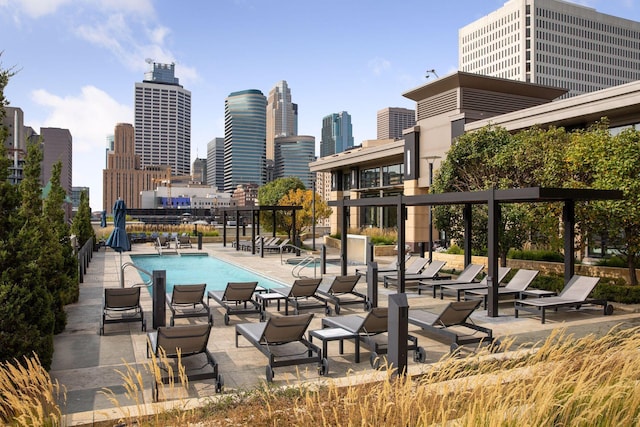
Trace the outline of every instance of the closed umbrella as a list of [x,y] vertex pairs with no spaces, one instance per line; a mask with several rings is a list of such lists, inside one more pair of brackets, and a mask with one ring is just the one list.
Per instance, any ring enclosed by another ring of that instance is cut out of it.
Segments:
[[105,228],[107,226],[106,219],[106,212],[104,209],[101,213],[101,228]]
[[[114,224],[114,229],[106,242],[106,246],[110,247],[120,254],[120,265],[122,269],[122,252],[131,250],[131,245],[126,230],[126,205],[124,201],[119,198],[115,203],[113,208]],[[124,287],[124,282],[123,277],[120,277],[121,286]]]

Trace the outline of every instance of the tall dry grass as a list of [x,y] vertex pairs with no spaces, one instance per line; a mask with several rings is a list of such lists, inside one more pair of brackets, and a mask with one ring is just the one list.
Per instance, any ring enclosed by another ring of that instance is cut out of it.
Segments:
[[65,388],[52,379],[48,373],[41,365],[37,355],[29,358],[25,357],[23,363],[17,360],[0,363],[0,421],[3,425],[22,426],[54,426],[61,425],[62,415],[60,407],[66,400]]

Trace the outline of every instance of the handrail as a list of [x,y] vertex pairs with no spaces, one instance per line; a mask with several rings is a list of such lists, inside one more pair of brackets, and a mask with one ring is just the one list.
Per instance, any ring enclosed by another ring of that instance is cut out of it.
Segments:
[[313,255],[309,255],[303,259],[293,267],[292,272],[292,276],[298,278],[306,277],[301,274],[302,270],[309,267],[309,264],[313,263],[314,273],[314,279],[316,276],[317,263],[316,265],[317,258]]
[[285,248],[290,248],[293,250],[290,252],[301,252],[306,251],[305,249],[298,247],[292,244],[287,244],[280,247],[281,265],[285,264],[284,263],[283,256],[284,251],[282,250]]
[[122,264],[121,269],[120,282],[121,288],[124,288],[124,271],[126,267],[132,267],[140,272],[149,276],[149,281],[139,284],[135,284],[132,286],[151,286],[153,283],[153,274],[145,270],[131,262],[126,262]]

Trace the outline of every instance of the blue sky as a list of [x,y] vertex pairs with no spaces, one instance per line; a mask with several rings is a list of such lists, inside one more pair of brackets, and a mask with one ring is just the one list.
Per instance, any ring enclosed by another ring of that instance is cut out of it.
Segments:
[[[259,89],[266,95],[279,80],[286,80],[299,107],[299,135],[313,135],[319,145],[322,117],[335,112],[346,111],[351,113],[355,143],[376,138],[376,111],[386,107],[414,108],[415,104],[400,95],[426,82],[424,70],[435,69],[440,77],[456,70],[458,61],[457,30],[502,6],[506,0],[319,0],[216,0],[212,1],[138,0],[0,0],[0,66],[18,71],[4,93],[11,104],[24,110],[25,124],[34,127],[58,127],[70,129],[74,142],[73,186],[90,186],[92,210],[102,210],[102,171],[105,166],[106,137],[118,122],[133,123],[134,84],[141,81],[148,66],[144,59],[151,58],[158,62],[176,62],[176,75],[184,87],[192,92],[192,158],[205,157],[207,141],[224,135],[224,100],[232,92],[248,89]],[[629,0],[589,0],[576,2],[610,14],[640,21],[640,2]]]

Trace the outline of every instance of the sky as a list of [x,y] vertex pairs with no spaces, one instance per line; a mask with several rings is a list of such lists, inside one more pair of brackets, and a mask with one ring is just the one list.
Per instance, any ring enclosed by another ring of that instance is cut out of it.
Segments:
[[[267,95],[277,82],[286,80],[298,109],[298,134],[315,136],[318,154],[323,116],[346,110],[351,115],[355,145],[376,137],[376,111],[388,107],[415,108],[415,104],[401,94],[458,69],[458,29],[501,7],[507,0],[318,0],[189,0],[0,0],[0,68],[16,71],[4,93],[11,106],[23,109],[25,124],[38,132],[41,127],[68,128],[73,136],[73,186],[89,186],[91,210],[102,211],[102,171],[105,167],[106,140],[118,122],[134,123],[134,87],[148,69],[147,58],[160,63],[174,63],[181,85],[192,92],[191,159],[206,157],[207,142],[224,135],[224,99],[232,92],[255,88]],[[573,1],[605,13],[640,21],[640,0],[581,0]]]

